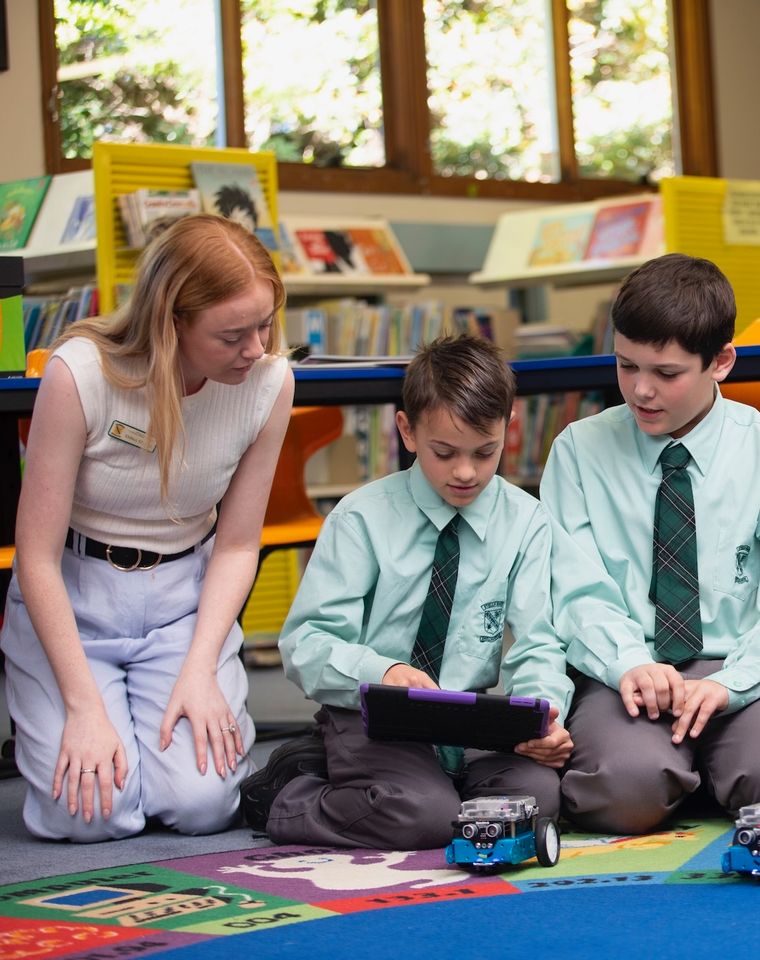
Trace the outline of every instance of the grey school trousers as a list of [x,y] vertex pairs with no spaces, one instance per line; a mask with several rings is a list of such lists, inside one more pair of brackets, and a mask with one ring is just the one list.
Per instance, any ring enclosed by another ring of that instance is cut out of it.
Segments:
[[[760,798],[760,701],[724,717],[715,714],[696,741],[687,736],[678,746],[671,742],[673,718],[669,713],[652,722],[643,710],[638,718],[628,716],[618,692],[586,677],[579,678],[568,725],[575,746],[562,781],[563,813],[583,830],[616,834],[639,834],[657,830],[689,794],[693,793],[704,780],[707,790],[732,818],[740,806],[757,802]],[[698,679],[717,671],[723,662],[718,660],[691,660],[680,670],[685,678]]]
[[461,799],[509,794],[527,794],[537,797],[541,816],[557,817],[559,810],[559,772],[520,755],[466,750],[467,768],[463,781],[457,786],[440,768],[431,744],[374,741],[365,737],[359,712],[323,706],[315,717],[327,754],[329,781],[313,776],[298,776],[283,787],[271,807],[267,828],[270,838],[281,845],[302,843],[403,850],[443,847],[452,839],[452,822],[458,815]]

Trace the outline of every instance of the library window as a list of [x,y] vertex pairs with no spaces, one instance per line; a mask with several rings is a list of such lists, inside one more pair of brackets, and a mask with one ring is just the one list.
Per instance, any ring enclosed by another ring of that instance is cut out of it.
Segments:
[[275,151],[281,187],[568,200],[638,189],[672,173],[717,174],[710,90],[708,0],[220,0],[40,0],[43,85],[47,92],[46,145],[50,173],[87,167],[95,139],[225,146]]

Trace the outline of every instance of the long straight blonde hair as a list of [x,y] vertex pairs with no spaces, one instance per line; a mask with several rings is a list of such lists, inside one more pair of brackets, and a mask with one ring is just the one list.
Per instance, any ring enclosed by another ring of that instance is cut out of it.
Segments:
[[[238,223],[213,215],[198,215],[182,219],[156,238],[146,249],[139,260],[133,291],[128,301],[109,316],[83,319],[70,325],[52,347],[74,337],[88,337],[99,349],[104,376],[115,387],[125,389],[146,388],[150,413],[148,433],[156,443],[161,479],[161,499],[167,502],[173,459],[184,441],[181,407],[183,388],[175,320],[178,315],[190,323],[200,311],[235,296],[247,289],[255,279],[270,282],[273,288],[275,316],[266,350],[270,355],[280,351],[281,333],[278,314],[285,301],[285,289],[269,253],[259,240]],[[142,372],[137,376],[126,374],[119,360],[141,360]]]

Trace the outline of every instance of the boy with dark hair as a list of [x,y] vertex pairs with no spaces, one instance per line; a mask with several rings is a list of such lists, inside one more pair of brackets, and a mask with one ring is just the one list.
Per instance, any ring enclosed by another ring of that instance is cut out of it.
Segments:
[[[585,554],[586,566],[567,562],[570,552],[555,550],[552,572],[556,630],[568,642],[567,661],[581,673],[568,725],[575,747],[561,786],[566,813],[585,830],[638,834],[656,829],[705,778],[708,790],[731,816],[760,797],[760,613],[758,609],[760,486],[760,415],[755,409],[722,398],[718,389],[736,361],[733,338],[736,307],[730,283],[712,262],[680,254],[668,254],[645,263],[625,279],[612,310],[618,381],[625,404],[570,425],[554,443],[541,483],[541,501]],[[612,623],[609,604],[616,592],[618,612]]]
[[[316,843],[390,849],[432,848],[448,843],[462,798],[515,793],[536,796],[543,816],[558,817],[560,770],[573,747],[562,723],[573,690],[551,620],[550,527],[538,500],[496,476],[515,390],[514,376],[495,346],[482,338],[442,338],[421,349],[405,372],[404,411],[396,415],[404,446],[418,457],[411,468],[372,482],[344,498],[328,516],[280,637],[286,675],[322,706],[316,715],[318,736],[288,743],[274,752],[267,767],[250,777],[241,788],[242,808],[249,824],[279,843]],[[477,691],[497,685],[500,665],[505,690],[514,695],[545,697],[553,704],[548,736],[518,745],[514,754],[466,750],[464,767],[454,767],[450,749],[419,743],[382,742],[366,738],[359,711],[359,687],[364,682],[414,687]],[[510,626],[515,642],[502,658],[504,625]],[[421,649],[434,637],[440,642],[442,658]],[[446,609],[443,624],[435,624],[430,604]]]

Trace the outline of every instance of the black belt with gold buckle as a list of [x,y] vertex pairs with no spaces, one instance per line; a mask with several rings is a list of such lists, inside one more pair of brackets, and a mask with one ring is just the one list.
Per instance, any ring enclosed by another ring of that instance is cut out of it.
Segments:
[[[139,569],[145,571],[151,570],[160,564],[177,560],[194,552],[197,547],[193,546],[177,553],[169,554],[162,554],[138,548],[119,546],[104,543],[77,533],[69,527],[65,542],[66,547],[73,549],[75,536],[79,536],[84,543],[84,552],[85,556],[108,561],[111,566],[123,572],[128,572]],[[200,543],[204,543],[215,533],[215,526],[203,539]]]

